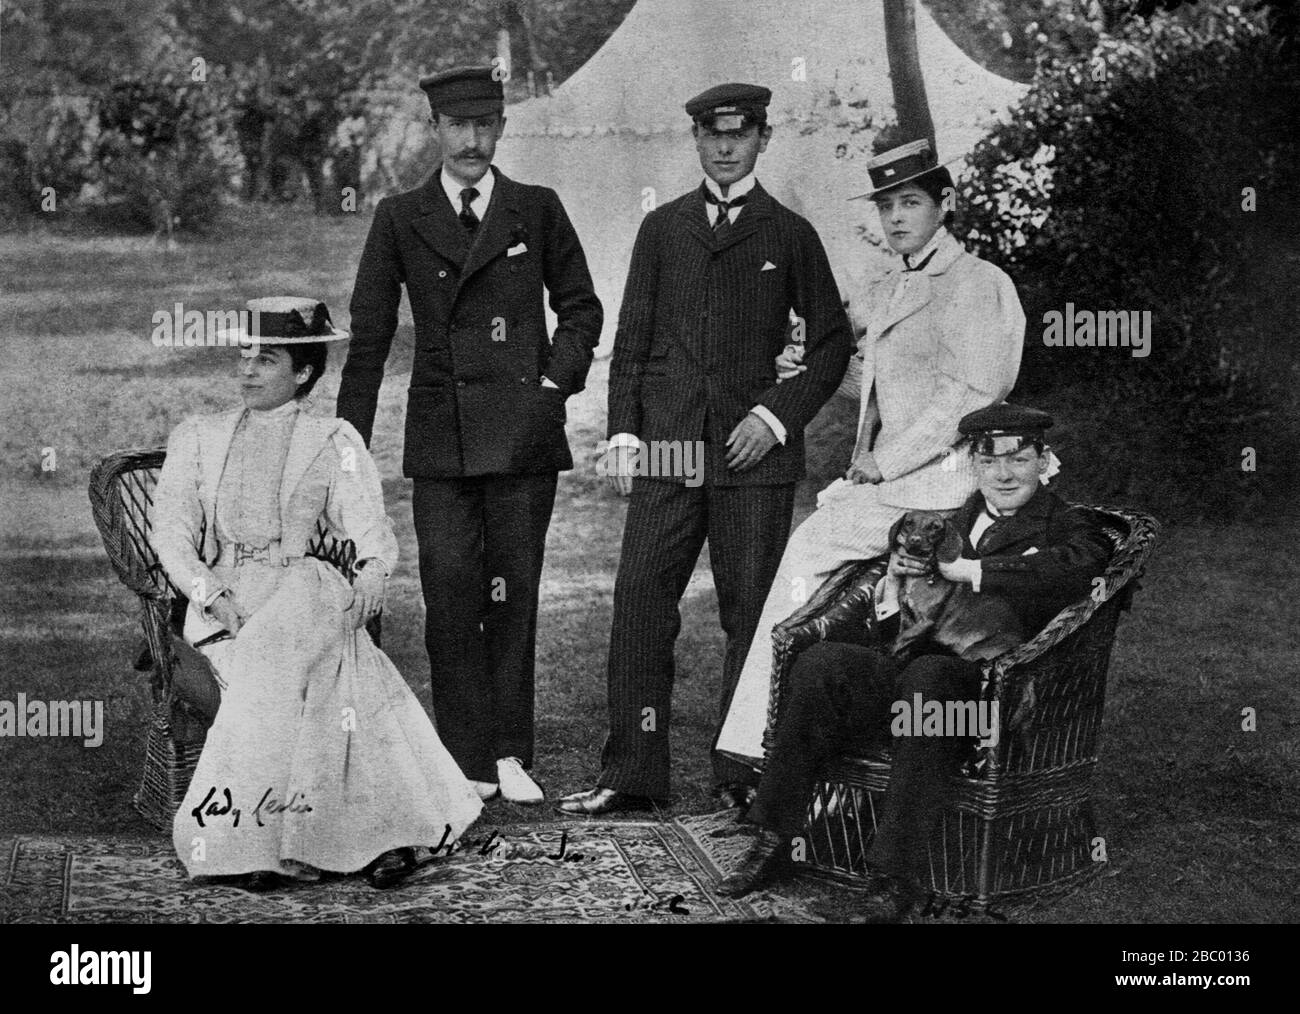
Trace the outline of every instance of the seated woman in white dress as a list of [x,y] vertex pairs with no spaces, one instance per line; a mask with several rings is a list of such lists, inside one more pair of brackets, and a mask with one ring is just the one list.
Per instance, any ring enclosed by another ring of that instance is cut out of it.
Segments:
[[[414,846],[452,843],[477,818],[483,803],[442,744],[424,710],[396,669],[363,628],[382,608],[387,580],[397,561],[397,542],[385,510],[378,471],[357,431],[344,420],[310,416],[300,406],[326,366],[328,343],[348,336],[333,327],[323,302],[274,297],[249,301],[250,326],[222,333],[228,344],[242,343],[237,371],[243,408],[187,418],[173,431],[155,494],[153,530],[158,555],[169,577],[190,599],[184,634],[191,644],[205,643],[222,689],[221,703],[184,801],[174,819],[174,845],[190,876],[238,876],[253,889],[364,869],[375,887],[392,887],[415,868]],[[335,567],[305,554],[322,518],[332,533],[355,543],[359,571],[352,586]]]
[[[846,475],[821,494],[818,508],[792,534],[767,599],[715,748],[725,754],[761,768],[773,656],[772,629],[810,598],[825,579],[845,562],[873,558],[886,552],[888,531],[896,520],[909,509],[958,509],[978,485],[969,454],[959,452],[958,422],[966,414],[1004,400],[1014,386],[1020,363],[1026,321],[1012,280],[1000,268],[967,252],[945,227],[952,219],[953,179],[924,138],[883,152],[868,163],[872,192],[886,241],[902,259],[849,304],[859,345],[839,390],[859,400],[858,437]],[[778,357],[778,376],[793,376],[800,368],[797,355]]]

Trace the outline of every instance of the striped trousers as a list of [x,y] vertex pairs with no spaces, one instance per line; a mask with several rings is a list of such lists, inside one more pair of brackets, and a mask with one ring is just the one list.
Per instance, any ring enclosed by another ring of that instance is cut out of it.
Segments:
[[879,486],[862,483],[847,490],[812,513],[792,534],[771,586],[715,749],[760,763],[763,757],[762,738],[766,723],[773,657],[772,632],[774,627],[805,603],[837,568],[846,562],[877,557],[888,550],[888,534],[894,522],[907,512],[905,508],[881,502]]
[[[704,542],[708,540],[721,624],[727,640],[722,669],[719,722],[724,715],[789,534],[795,484],[687,487],[683,484],[636,477],[625,525],[614,595],[614,609],[608,662],[609,734],[604,747],[599,785],[636,795],[663,798],[669,794],[671,695],[675,678],[674,645],[682,624],[679,606]],[[754,777],[751,769],[714,754],[714,776],[720,782]]]

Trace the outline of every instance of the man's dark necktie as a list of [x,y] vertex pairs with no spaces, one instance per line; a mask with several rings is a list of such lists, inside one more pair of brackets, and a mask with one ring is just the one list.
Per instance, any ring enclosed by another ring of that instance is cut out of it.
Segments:
[[905,266],[904,272],[914,272],[923,270],[934,256],[937,250],[933,250],[922,259],[919,264],[912,266],[910,262],[910,256],[905,254],[903,257]]
[[705,200],[717,207],[718,213],[712,227],[715,241],[721,241],[731,231],[732,225],[729,213],[730,209],[743,206],[748,200],[748,194],[738,196],[729,201],[718,198],[711,190],[705,188]]
[[474,233],[480,224],[480,220],[471,207],[471,202],[480,195],[476,188],[463,188],[460,193],[461,207],[458,217],[462,224],[470,234]]
[[984,514],[992,520],[992,524],[988,525],[977,540],[974,547],[977,554],[982,553],[982,548],[988,539],[990,535],[1001,521],[1005,520],[1006,515],[994,515],[985,507],[983,510]]

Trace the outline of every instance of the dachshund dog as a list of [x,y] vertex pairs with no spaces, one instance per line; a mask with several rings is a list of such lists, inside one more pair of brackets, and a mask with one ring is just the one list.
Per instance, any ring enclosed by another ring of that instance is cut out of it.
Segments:
[[951,582],[939,575],[937,561],[952,562],[962,555],[963,537],[956,524],[939,512],[914,510],[901,517],[890,531],[890,546],[902,555],[926,561],[930,576],[903,578],[900,593],[900,629],[890,652],[900,658],[916,655],[927,642],[944,648],[968,661],[992,659],[1019,645],[1024,639],[1021,621],[1008,603],[995,596],[976,594],[968,584]]

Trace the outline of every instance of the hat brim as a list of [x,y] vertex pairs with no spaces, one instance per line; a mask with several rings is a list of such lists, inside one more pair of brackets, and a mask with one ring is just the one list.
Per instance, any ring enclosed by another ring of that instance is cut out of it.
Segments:
[[431,106],[431,111],[434,115],[441,114],[458,118],[472,118],[497,113],[504,113],[504,104],[502,100],[496,99],[465,99],[451,101],[435,106]]
[[944,168],[964,160],[966,156],[962,155],[956,155],[939,162],[935,165],[905,177],[884,187],[875,188],[867,192],[851,196],[846,200],[856,200],[870,197],[898,187],[940,168]]
[[215,336],[225,346],[248,345],[262,345],[273,346],[335,342],[350,338],[350,332],[336,328],[331,325],[331,332],[325,335],[319,335],[288,337],[275,337],[250,334],[245,328],[222,328],[215,331]]

